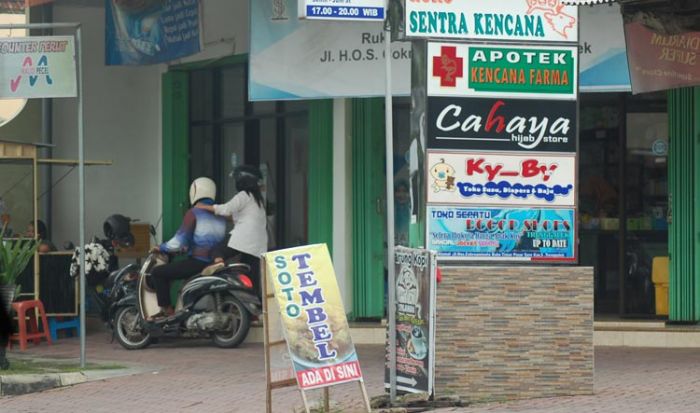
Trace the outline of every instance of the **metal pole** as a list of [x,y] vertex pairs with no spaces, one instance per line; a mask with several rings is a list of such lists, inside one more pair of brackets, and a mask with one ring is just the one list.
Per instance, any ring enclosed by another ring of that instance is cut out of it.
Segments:
[[392,403],[396,400],[396,335],[395,302],[394,233],[394,197],[393,134],[393,109],[391,59],[391,33],[390,28],[385,33],[386,90],[385,99],[386,179],[386,196],[387,202],[386,206],[387,224],[387,244],[388,294],[388,305],[387,309],[389,321],[389,347],[390,355],[389,359],[390,367],[390,399]]
[[6,30],[7,29],[31,29],[29,30],[38,29],[77,29],[81,25],[78,23],[27,23],[25,24],[0,24],[0,29]]
[[79,233],[81,251],[80,258],[81,263],[80,268],[80,365],[83,370],[86,365],[86,305],[85,300],[86,296],[85,253],[85,177],[84,140],[84,121],[83,117],[84,113],[83,102],[83,76],[82,55],[81,26],[76,27],[76,48],[78,72],[78,140],[79,160],[78,164],[79,182]]

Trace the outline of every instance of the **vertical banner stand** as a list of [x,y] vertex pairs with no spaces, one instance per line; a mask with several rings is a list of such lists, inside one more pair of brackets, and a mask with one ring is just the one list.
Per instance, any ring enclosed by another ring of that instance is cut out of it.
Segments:
[[[261,279],[263,302],[263,318],[264,350],[266,381],[266,413],[272,413],[272,390],[298,385],[296,378],[285,378],[281,380],[276,380],[272,378],[271,347],[284,345],[287,348],[287,343],[285,339],[277,340],[271,340],[271,336],[272,328],[270,324],[270,311],[278,311],[275,305],[271,306],[270,302],[274,303],[275,297],[274,291],[270,291],[268,281],[268,277],[267,264],[264,256],[261,260]],[[367,413],[371,413],[371,409],[370,402],[363,378],[358,380]],[[330,407],[329,386],[323,388],[323,403],[325,412],[330,412]],[[310,410],[305,390],[301,388],[299,388],[306,413],[310,413]]]

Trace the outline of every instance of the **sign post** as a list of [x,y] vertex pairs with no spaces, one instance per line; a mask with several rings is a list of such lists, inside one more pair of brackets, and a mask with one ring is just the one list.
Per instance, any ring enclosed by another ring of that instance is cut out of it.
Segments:
[[[264,298],[265,348],[267,412],[272,412],[272,389],[297,384],[307,413],[310,411],[306,394],[307,389],[324,389],[324,404],[328,412],[328,386],[358,381],[367,412],[371,411],[370,405],[355,347],[352,341],[344,307],[328,250],[325,243],[270,252],[263,255],[264,277],[262,281]],[[288,351],[286,359],[282,353],[284,346]]]
[[[78,109],[77,122],[79,159],[78,163],[79,185],[79,238],[81,247],[85,245],[85,179],[84,134],[81,33],[81,25],[77,23],[33,23],[29,24],[0,24],[0,30],[27,29],[31,30],[54,29],[70,29],[75,31],[74,46],[70,36],[29,37],[24,45],[16,45],[0,50],[0,98],[14,98],[77,97]],[[80,254],[80,366],[85,369],[86,361],[85,308],[85,254]],[[19,58],[8,56],[10,50],[19,50]],[[15,41],[14,40],[4,40],[5,43]]]
[[396,373],[395,388],[404,392],[433,394],[435,359],[435,315],[436,293],[436,253],[427,250],[396,247],[390,267],[394,267],[396,275],[394,288],[396,305],[389,308],[389,312],[394,314],[395,323],[394,332],[397,339],[389,342],[387,351],[395,354],[393,366],[388,363],[385,375],[385,387],[390,387],[389,370],[393,367]]

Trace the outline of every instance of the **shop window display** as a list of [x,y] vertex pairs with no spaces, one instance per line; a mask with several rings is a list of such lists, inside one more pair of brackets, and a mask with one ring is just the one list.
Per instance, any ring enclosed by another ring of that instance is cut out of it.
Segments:
[[649,94],[638,96],[627,94],[583,94],[581,102],[580,162],[579,166],[580,186],[580,264],[595,267],[595,310],[597,317],[613,316],[650,318],[655,317],[654,294],[651,272],[653,257],[666,256],[668,247],[666,215],[668,210],[667,169],[668,135],[665,97],[661,94]]
[[258,166],[263,174],[263,189],[268,217],[268,237],[270,249],[304,245],[307,241],[307,209],[297,207],[306,204],[307,193],[306,188],[308,165],[308,105],[305,101],[285,102],[248,102],[246,65],[241,64],[194,71],[190,73],[190,178],[205,176],[213,178],[218,184],[218,197],[221,201],[231,199],[237,193],[231,173],[236,166],[246,164]]

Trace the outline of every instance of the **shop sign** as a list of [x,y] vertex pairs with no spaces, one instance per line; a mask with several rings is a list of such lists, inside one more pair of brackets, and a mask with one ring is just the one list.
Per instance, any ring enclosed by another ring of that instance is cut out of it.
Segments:
[[[298,20],[296,3],[291,0],[273,1],[250,1],[251,25],[251,42],[249,66],[249,97],[251,101],[383,96],[385,92],[384,26],[379,22],[356,22],[341,24],[334,22]],[[410,95],[410,80],[411,44],[407,42],[394,42],[391,46],[393,90],[395,95]]]
[[428,97],[428,149],[486,150],[538,151],[553,152],[575,152],[577,131],[577,105],[575,101],[566,101],[556,102],[540,100],[458,98],[445,97]]
[[427,214],[427,245],[429,249],[437,251],[439,260],[485,261],[575,262],[576,258],[575,210],[571,209],[506,208],[502,209],[490,208],[465,208],[430,205]]
[[[395,318],[396,322],[396,377],[398,390],[413,393],[425,392],[432,395],[434,376],[436,280],[436,254],[427,250],[396,247],[394,257],[396,280],[395,288],[396,296]],[[387,365],[385,369],[385,387],[389,388],[389,350],[387,346]]]
[[625,23],[625,33],[627,41],[627,55],[629,63],[633,93],[642,93],[684,87],[700,85],[700,32],[688,32],[676,35],[663,35],[652,31],[640,23]]
[[199,52],[202,48],[201,20],[202,18],[199,0],[180,0],[140,1],[106,0],[106,65],[143,65],[167,62]]
[[442,43],[429,43],[428,48],[428,96],[496,97],[508,97],[575,100],[577,95],[576,74],[578,49],[574,47],[560,47],[490,46]]
[[428,204],[473,205],[506,205],[549,206],[575,206],[576,172],[576,161],[575,154],[567,155],[523,154],[486,152],[444,151],[429,151],[427,158],[427,184]]
[[347,0],[343,1],[331,0],[299,0],[298,7],[299,18],[326,20],[343,20],[350,21],[354,20],[365,21],[383,21],[385,17],[385,10],[386,0]]
[[345,312],[330,256],[326,244],[320,244],[270,252],[264,255],[268,275],[272,280],[275,295],[280,310],[284,334],[299,387],[303,390],[318,388],[354,381],[362,381],[362,375],[355,348],[352,342]]
[[622,15],[619,4],[613,4],[603,7],[580,7],[579,76],[579,87],[582,92],[629,92],[631,88],[629,71],[627,61]]
[[578,11],[576,6],[564,6],[560,0],[446,0],[439,1],[406,0],[405,5],[406,19],[405,17],[406,36],[417,38],[444,38],[482,40],[506,40],[554,42],[578,42]]
[[12,37],[0,39],[0,99],[29,98],[46,98],[77,97],[77,77],[74,36],[52,36],[40,37]]

